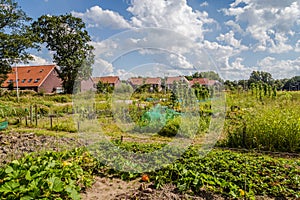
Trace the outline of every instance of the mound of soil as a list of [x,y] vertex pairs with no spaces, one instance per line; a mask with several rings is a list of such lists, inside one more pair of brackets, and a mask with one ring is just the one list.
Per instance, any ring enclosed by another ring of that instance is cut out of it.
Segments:
[[13,160],[21,157],[24,153],[39,152],[49,150],[58,151],[75,148],[83,145],[83,142],[73,138],[61,137],[48,136],[42,135],[39,136],[33,133],[18,133],[14,132],[8,134],[0,133],[0,165],[4,164]]

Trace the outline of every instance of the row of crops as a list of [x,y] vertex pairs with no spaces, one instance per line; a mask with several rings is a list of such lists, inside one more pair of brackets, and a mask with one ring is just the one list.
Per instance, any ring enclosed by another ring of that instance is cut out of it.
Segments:
[[[209,191],[230,198],[240,198],[253,199],[258,196],[296,199],[300,197],[300,171],[299,167],[300,163],[299,159],[278,159],[267,156],[226,151],[213,150],[203,158],[196,147],[190,147],[177,161],[171,164],[165,165],[158,169],[148,172],[149,181],[153,181],[155,187],[160,188],[167,184],[174,184],[178,189],[178,193],[188,192],[195,195],[203,190]],[[0,169],[0,199],[38,199],[42,198],[51,199],[80,199],[79,192],[92,185],[94,175],[103,176],[113,175],[124,180],[130,180],[142,177],[143,173],[136,172],[132,164],[134,161],[119,155],[113,150],[105,149],[104,154],[113,154],[114,156],[99,158],[98,159],[84,149],[76,149],[71,151],[57,152],[46,152],[38,155],[32,154],[10,163]],[[163,145],[143,145],[135,143],[121,143],[120,147],[129,151],[137,153],[146,153],[158,151]],[[125,163],[127,171],[117,171],[108,165],[113,162]],[[170,159],[169,154],[165,154],[162,158],[161,154],[158,160],[165,159]],[[172,151],[178,151],[175,147]]]

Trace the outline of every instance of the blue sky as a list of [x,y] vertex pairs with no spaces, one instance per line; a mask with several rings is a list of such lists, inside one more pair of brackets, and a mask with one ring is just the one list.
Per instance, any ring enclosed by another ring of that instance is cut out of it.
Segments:
[[[87,29],[93,40],[91,44],[95,46],[95,54],[94,75],[117,75],[125,77],[140,75],[152,76],[189,74],[198,71],[212,70],[216,71],[225,79],[235,80],[240,79],[247,79],[253,70],[261,70],[270,72],[274,78],[282,78],[300,75],[300,0],[205,0],[74,0],[17,0],[19,5],[31,18],[36,19],[43,14],[57,15],[71,13],[75,16],[82,18],[87,25]],[[36,59],[30,64],[42,64],[51,63],[51,52],[44,50],[40,52],[31,52]]]

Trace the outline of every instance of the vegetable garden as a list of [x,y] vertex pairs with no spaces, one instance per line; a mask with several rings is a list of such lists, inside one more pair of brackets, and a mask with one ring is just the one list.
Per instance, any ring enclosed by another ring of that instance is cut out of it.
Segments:
[[[176,152],[182,150],[177,146],[167,146],[181,127],[182,118],[180,103],[170,99],[171,93],[150,93],[134,94],[130,100],[130,104],[122,102],[119,110],[113,110],[112,103],[112,96],[108,94],[96,94],[95,99],[91,107],[77,107],[72,105],[72,97],[67,95],[55,95],[33,94],[29,92],[22,93],[18,102],[14,92],[1,92],[0,103],[0,122],[8,120],[8,128],[1,131],[0,155],[3,153],[0,171],[0,199],[80,199],[84,191],[93,186],[94,177],[111,177],[128,181],[138,180],[154,190],[160,190],[170,183],[175,187],[174,192],[178,195],[187,195],[191,198],[198,198],[204,193],[216,195],[220,198],[241,199],[259,199],[269,198],[292,199],[300,198],[300,119],[299,108],[300,92],[279,92],[275,95],[271,92],[258,94],[257,90],[246,92],[226,92],[226,109],[225,122],[222,134],[213,150],[207,153],[201,151],[201,139],[208,130],[211,121],[215,114],[211,107],[211,99],[204,99],[199,94],[199,114],[196,134],[192,137],[188,134],[181,135],[182,139],[191,137],[193,141],[189,147],[180,157],[176,157]],[[17,156],[13,149],[13,140],[3,138],[16,138],[29,133],[34,133],[34,141],[42,135],[45,141],[49,137],[65,141],[62,145],[68,148],[58,148],[46,147],[41,151],[26,150],[27,142]],[[94,126],[88,126],[96,122],[110,142],[98,140],[104,150],[101,155],[90,153],[91,149],[80,136],[78,128],[82,131],[93,131]],[[163,167],[150,171],[143,171],[147,166],[164,160],[167,164],[161,163]],[[136,155],[141,154],[153,153],[154,158],[150,163]],[[128,162],[120,152],[129,152],[132,160],[139,161],[138,165],[134,162]],[[131,199],[144,199],[129,192],[122,196]],[[165,148],[172,153],[159,154],[157,150]],[[120,164],[122,170],[118,170],[112,167],[116,163]],[[65,138],[73,138],[74,145],[69,144]],[[121,151],[116,151],[109,146],[113,145]],[[175,162],[167,163],[174,158]]]

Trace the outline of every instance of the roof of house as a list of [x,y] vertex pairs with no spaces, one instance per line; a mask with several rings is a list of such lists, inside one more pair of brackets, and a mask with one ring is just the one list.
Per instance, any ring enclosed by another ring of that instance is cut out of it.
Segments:
[[144,81],[144,79],[142,78],[130,78],[129,81],[130,84],[133,85],[140,85],[138,86],[143,85]]
[[102,83],[117,84],[119,80],[120,80],[118,76],[108,76],[104,77],[94,77],[92,78],[94,83],[98,83],[100,80]]
[[184,82],[188,82],[186,78],[183,76],[179,76],[175,77],[167,77],[166,82],[166,84],[170,84],[169,85],[174,83],[175,82],[182,82],[180,81]]
[[145,83],[146,84],[156,84],[160,85],[161,83],[161,78],[146,78]]
[[2,87],[8,87],[11,81],[12,82],[13,82],[15,88],[16,86],[16,77],[18,77],[18,87],[39,87],[45,80],[50,74],[53,70],[57,70],[56,65],[40,65],[38,66],[22,66],[12,67],[12,72],[8,74],[8,78],[7,79],[2,85]]
[[215,84],[217,82],[214,80],[210,80],[207,78],[193,78],[193,80],[189,81],[190,83],[190,85],[198,84],[202,85],[206,85],[211,86]]

